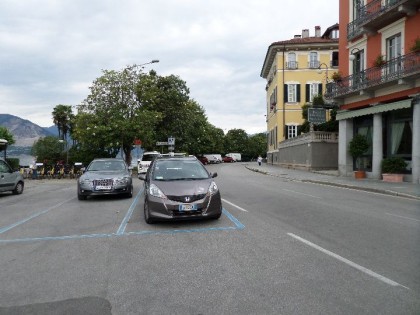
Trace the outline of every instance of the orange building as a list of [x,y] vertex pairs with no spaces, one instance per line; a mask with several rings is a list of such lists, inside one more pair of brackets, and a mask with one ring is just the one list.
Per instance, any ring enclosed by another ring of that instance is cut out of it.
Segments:
[[328,83],[325,98],[338,104],[340,109],[337,115],[339,122],[339,170],[341,175],[350,175],[356,168],[356,161],[349,154],[348,146],[354,135],[361,134],[367,137],[370,147],[363,155],[358,166],[366,171],[368,177],[379,179],[381,175],[381,163],[384,158],[393,157],[402,157],[407,163],[403,180],[419,183],[420,171],[420,0],[340,0],[339,19],[340,30],[339,47],[339,76],[335,76],[335,81]]

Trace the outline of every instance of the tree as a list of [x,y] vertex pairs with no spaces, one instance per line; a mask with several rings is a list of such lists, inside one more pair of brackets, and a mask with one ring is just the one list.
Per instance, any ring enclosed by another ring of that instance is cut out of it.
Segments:
[[249,137],[248,141],[248,145],[244,153],[244,158],[247,159],[257,158],[260,154],[263,157],[265,157],[267,152],[267,134],[265,133],[259,133]]
[[[0,139],[4,139],[8,141],[7,145],[13,145],[15,142],[13,134],[5,127],[0,126]],[[0,147],[0,151],[4,150],[3,149],[3,147]]]
[[74,114],[72,113],[72,109],[70,105],[64,105],[60,104],[55,107],[52,113],[53,119],[54,124],[58,127],[59,138],[67,141],[67,135],[71,128],[71,124],[73,119],[74,119]]
[[36,157],[37,161],[42,162],[48,164],[48,163],[53,164],[58,161],[64,160],[63,151],[64,153],[63,147],[63,143],[60,143],[58,137],[50,136],[38,139],[32,146],[31,154]]
[[135,65],[127,67],[120,71],[109,70],[103,70],[103,75],[95,80],[90,88],[90,93],[79,108],[79,112],[75,121],[74,136],[84,151],[103,152],[105,155],[116,156],[116,152],[121,148],[125,156],[127,164],[131,164],[131,151],[133,147],[134,139],[152,139],[156,125],[161,119],[160,114],[143,106],[146,102],[154,102],[154,98],[153,91],[148,90],[149,93],[142,99],[138,98],[136,94],[136,90],[143,76],[148,76],[143,74],[140,67]]
[[248,146],[248,136],[246,132],[242,129],[232,129],[227,132],[227,133],[225,137],[225,152],[227,153],[231,152],[244,153],[244,151]]

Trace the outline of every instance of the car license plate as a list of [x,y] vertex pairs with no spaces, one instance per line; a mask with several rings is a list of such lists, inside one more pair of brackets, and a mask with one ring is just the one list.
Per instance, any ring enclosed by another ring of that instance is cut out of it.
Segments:
[[112,188],[112,186],[96,186],[95,189],[98,190],[111,190]]
[[179,206],[179,211],[196,211],[197,209],[197,205],[195,204],[182,204],[180,205]]

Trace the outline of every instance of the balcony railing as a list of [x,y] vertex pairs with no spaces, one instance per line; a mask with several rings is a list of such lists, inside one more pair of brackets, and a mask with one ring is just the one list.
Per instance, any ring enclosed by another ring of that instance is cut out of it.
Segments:
[[316,69],[319,68],[320,64],[320,62],[318,61],[311,61],[309,62],[308,63],[308,68],[312,69]]
[[385,63],[380,67],[373,67],[341,79],[335,82],[327,83],[326,93],[324,95],[326,99],[338,98],[356,92],[376,87],[386,83],[405,78],[416,73],[420,72],[420,52],[414,52],[409,54],[393,59]]
[[286,69],[298,69],[298,62],[294,61],[290,61],[286,62]]
[[375,19],[379,16],[385,13],[389,10],[395,6],[403,3],[408,0],[375,0],[370,2],[364,6],[361,6],[359,10],[359,14],[358,18],[351,22],[347,26],[347,40],[351,40],[356,37],[360,35],[364,32],[362,26],[371,21]]

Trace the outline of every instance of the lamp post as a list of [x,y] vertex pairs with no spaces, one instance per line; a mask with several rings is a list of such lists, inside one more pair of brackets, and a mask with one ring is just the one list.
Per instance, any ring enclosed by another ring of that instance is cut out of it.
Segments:
[[352,61],[354,61],[356,59],[356,55],[355,54],[360,52],[360,49],[358,48],[353,48],[350,52],[349,60]]
[[68,154],[67,141],[62,139],[60,139],[59,142],[64,144],[65,145],[66,157],[66,165],[68,165]]
[[321,63],[318,68],[318,74],[322,74],[322,66],[325,66],[326,76],[326,84],[327,84],[329,79],[328,76],[328,69],[329,69],[327,64],[323,63]]

